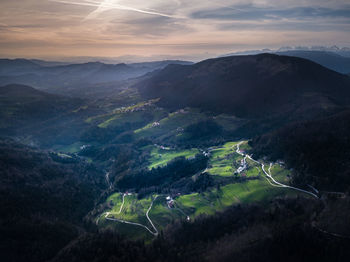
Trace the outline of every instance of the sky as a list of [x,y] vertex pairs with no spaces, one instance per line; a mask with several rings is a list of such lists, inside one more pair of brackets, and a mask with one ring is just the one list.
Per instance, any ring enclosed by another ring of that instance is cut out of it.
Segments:
[[216,56],[236,51],[267,48],[277,48],[283,46],[301,46],[324,45],[350,46],[350,0],[197,0],[15,0],[0,0],[0,56],[12,58],[17,57],[45,58],[70,57],[122,57],[173,58],[197,60],[203,58]]

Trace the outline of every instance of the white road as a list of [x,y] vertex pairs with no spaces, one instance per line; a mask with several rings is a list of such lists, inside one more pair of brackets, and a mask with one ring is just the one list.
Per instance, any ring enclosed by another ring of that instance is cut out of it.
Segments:
[[[157,198],[159,196],[157,196],[152,200],[151,204],[146,213],[146,216],[148,220],[152,226],[155,232],[154,232],[149,228],[146,226],[142,224],[128,221],[120,219],[107,217],[110,215],[110,212],[103,213],[105,214],[105,219],[110,221],[114,221],[122,223],[127,224],[133,225],[141,227],[145,229],[150,233],[155,236],[157,236],[159,233],[157,229],[154,225],[152,221],[149,216],[149,213],[152,208],[154,202]],[[117,214],[120,214],[124,205],[125,198],[125,194],[123,194],[123,202],[121,207]],[[97,225],[99,220],[99,218],[96,223]],[[102,213],[101,217],[103,215]]]
[[272,177],[271,172],[272,163],[270,163],[270,168],[269,166],[268,173],[265,169],[265,165],[254,159],[250,156],[246,154],[240,152],[239,146],[244,142],[241,142],[236,145],[237,148],[236,153],[237,153],[242,156],[247,157],[254,162],[260,165],[264,173],[268,179],[271,185],[272,185],[273,182],[275,185],[276,186],[293,189],[307,194],[311,195],[316,198],[320,198],[317,195],[309,191],[308,191],[298,188],[291,186],[286,185],[281,183],[277,181]]
[[159,196],[155,196],[155,197],[151,203],[151,204],[149,208],[146,213],[146,216],[152,226],[155,231],[154,235],[156,235],[154,236],[158,235],[158,231],[156,227],[154,225],[152,221],[149,217],[149,213],[152,207],[154,202],[158,197]]
[[[122,204],[120,208],[120,210],[115,214],[120,214],[124,205],[125,199],[125,195],[127,194],[123,194],[123,199]],[[96,225],[98,225],[100,218],[104,213],[102,213],[98,218],[96,221]]]
[[122,198],[123,200],[122,199],[122,204],[120,208],[120,210],[115,214],[120,214],[123,208],[125,202],[125,198],[126,194],[124,193]]
[[[271,186],[278,187],[288,188],[296,190],[310,195],[316,198],[320,198],[316,194],[302,189],[291,186],[286,185],[279,182],[274,179],[271,174],[272,163],[271,162],[268,171],[266,171],[264,163],[257,161],[247,154],[240,152],[240,145],[244,142],[239,142],[241,143],[236,144],[236,153],[244,157],[244,162],[248,158],[252,161],[260,165],[266,177],[265,177]],[[149,216],[149,212],[150,212],[153,206],[154,201],[159,197],[157,196],[152,200],[151,204],[146,213],[146,217],[152,227],[154,231],[142,224],[123,220],[115,218],[109,218],[110,212],[103,213],[97,220],[95,224],[98,224],[100,217],[105,213],[105,219],[107,220],[119,222],[121,223],[133,225],[141,227],[145,229],[150,233],[156,237],[159,233],[157,229],[152,221]],[[120,214],[122,211],[125,202],[125,198],[126,194],[123,194],[123,201],[121,206],[119,210],[116,214]],[[106,173],[106,179],[111,188],[109,180],[109,173]],[[186,216],[189,221],[189,217],[180,209],[178,209]]]
[[112,188],[112,184],[110,183],[110,179],[109,178],[110,172],[107,172],[105,176],[107,184],[108,184],[110,190]]

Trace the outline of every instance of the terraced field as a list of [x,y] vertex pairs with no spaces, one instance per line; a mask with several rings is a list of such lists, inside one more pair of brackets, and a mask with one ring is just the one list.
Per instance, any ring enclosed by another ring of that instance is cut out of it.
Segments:
[[96,124],[99,128],[105,128],[125,125],[127,123],[142,123],[149,118],[149,120],[161,118],[164,114],[163,110],[154,106],[157,100],[151,100],[147,101],[144,101],[130,106],[117,108],[110,113],[88,118],[86,122],[91,124],[92,123]]
[[[238,167],[242,166],[242,162],[244,158],[242,155],[236,153],[236,147],[239,142],[229,142],[220,147],[209,148],[210,155],[210,159],[208,168],[206,171],[211,174],[226,177],[241,175],[245,177],[254,177],[259,175],[259,166],[255,163],[249,159],[245,159],[247,167],[242,170]],[[245,142],[246,143],[241,144],[240,150],[243,152],[250,149],[249,145]]]
[[235,148],[236,142],[230,142],[225,144],[221,147],[216,148],[212,148],[209,150],[210,154],[210,158],[209,165],[207,172],[213,175],[217,175],[226,177],[229,176],[233,176],[235,171],[236,171],[240,161],[244,158],[237,154],[236,155]]
[[187,211],[192,219],[201,214],[210,215],[222,210],[229,206],[240,203],[247,203],[267,201],[277,196],[281,196],[291,193],[279,188],[272,188],[266,180],[262,178],[258,178],[260,179],[246,181],[241,183],[235,183],[226,185],[218,189],[212,189],[212,190],[201,194],[197,193],[181,196],[176,201]]
[[196,122],[207,119],[206,115],[194,109],[183,109],[175,112],[170,113],[165,117],[156,122],[150,123],[142,128],[138,129],[134,131],[138,138],[139,137],[162,138],[173,136],[181,136],[184,128],[189,125]]
[[151,158],[149,159],[149,163],[150,163],[148,167],[150,169],[167,165],[170,161],[178,157],[184,157],[188,159],[191,158],[195,157],[196,153],[197,154],[201,152],[197,149],[181,150],[176,150],[168,148],[164,148],[154,146],[151,150]]

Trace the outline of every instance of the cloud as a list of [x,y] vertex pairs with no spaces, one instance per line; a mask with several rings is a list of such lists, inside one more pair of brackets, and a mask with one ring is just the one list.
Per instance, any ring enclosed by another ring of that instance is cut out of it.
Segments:
[[131,11],[144,14],[160,16],[167,17],[174,17],[174,16],[167,14],[155,11],[150,11],[133,7],[117,4],[121,1],[117,0],[105,0],[100,2],[96,1],[76,1],[56,0],[48,0],[50,1],[65,4],[77,5],[86,6],[96,7],[96,9],[85,17],[85,19],[91,19],[95,18],[102,13],[106,11],[115,9],[118,10]]
[[326,23],[323,21],[316,21],[307,23],[298,21],[286,21],[281,23],[271,23],[267,22],[261,23],[256,22],[246,23],[242,22],[238,23],[222,23],[217,26],[218,30],[233,31],[240,31],[244,30],[249,31],[258,31],[256,30],[265,31],[270,31],[285,32],[289,31],[312,32],[328,32],[333,31],[350,32],[350,23],[341,24],[337,23]]
[[201,19],[224,20],[251,20],[255,21],[264,20],[278,20],[290,18],[297,19],[308,19],[321,18],[325,19],[330,18],[347,18],[350,22],[350,7],[346,7],[337,9],[326,8],[316,7],[308,6],[310,7],[297,7],[291,8],[277,9],[265,7],[259,7],[251,5],[245,5],[241,6],[231,6],[231,8],[224,8],[212,9],[197,11],[192,14],[192,19]]
[[168,37],[173,34],[180,32],[185,33],[193,32],[193,30],[183,23],[173,18],[158,16],[142,16],[142,17],[126,19],[121,20],[117,19],[111,20],[105,31],[111,33],[119,35],[124,35],[144,37],[151,38]]
[[215,26],[217,30],[232,31],[277,31],[281,32],[286,31],[315,32],[341,31],[350,32],[350,5],[345,5],[337,8],[305,6],[278,8],[263,6],[258,6],[250,4],[244,5],[235,5],[228,8],[224,8],[208,9],[196,11],[191,14],[192,19],[203,21],[211,21]]
[[136,55],[157,55],[162,54],[183,55],[202,54],[209,52],[213,55],[238,50],[256,48],[272,48],[284,45],[312,45],[316,44],[350,46],[349,28],[350,24],[350,9],[349,0],[200,0],[55,0],[28,0],[24,1],[0,0],[0,52],[21,56],[36,56],[41,54],[92,55],[116,56],[129,54]]

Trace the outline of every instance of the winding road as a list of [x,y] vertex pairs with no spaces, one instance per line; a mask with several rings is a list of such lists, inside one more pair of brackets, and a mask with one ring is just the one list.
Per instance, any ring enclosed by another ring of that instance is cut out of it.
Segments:
[[125,201],[125,198],[126,194],[124,193],[122,198],[123,200],[122,199],[122,204],[120,208],[120,210],[115,214],[120,214],[124,205]]
[[[119,222],[121,223],[133,225],[141,227],[145,229],[150,233],[155,236],[157,236],[159,233],[157,229],[154,225],[152,221],[149,216],[149,213],[152,208],[154,202],[157,198],[159,196],[154,196],[156,197],[152,200],[151,204],[146,213],[146,216],[148,220],[152,226],[154,230],[154,232],[149,228],[146,226],[142,224],[128,221],[120,219],[107,217],[112,213],[110,212],[108,212],[102,214],[101,216],[104,214],[105,214],[105,219],[107,220]],[[127,194],[123,194],[123,201],[119,211],[115,214],[120,214],[124,205],[125,199],[125,195]],[[98,223],[98,222],[99,218],[97,221],[97,225]]]
[[[320,198],[317,195],[309,191],[283,184],[277,181],[273,178],[271,172],[272,164],[271,162],[267,172],[265,169],[264,163],[258,161],[252,158],[250,155],[240,152],[240,146],[244,141],[232,146],[232,148],[236,146],[236,153],[244,157],[245,162],[247,158],[259,165],[266,176],[263,177],[268,181],[271,186],[278,187],[288,188],[302,192],[310,195],[316,198]],[[121,223],[137,226],[141,227],[145,229],[154,236],[157,236],[159,233],[152,220],[150,219],[149,214],[153,206],[154,201],[158,198],[158,194],[152,201],[146,213],[146,217],[153,229],[153,231],[145,225],[138,223],[115,218],[108,217],[112,212],[106,212],[101,214],[99,218],[97,219],[96,224],[97,225],[101,216],[105,213],[105,219],[111,221],[115,221]],[[116,214],[119,215],[122,211],[124,206],[126,194],[123,194],[123,199],[122,204],[119,210]],[[106,174],[106,180],[108,184],[112,187],[109,180],[109,171]],[[188,222],[190,217],[186,215],[182,210],[178,208],[187,218]],[[201,173],[205,172],[208,168]],[[313,188],[316,192],[318,191]],[[212,148],[209,152],[213,150]]]
[[241,142],[236,145],[237,148],[236,153],[237,153],[242,156],[247,157],[252,161],[260,165],[270,184],[274,186],[293,189],[310,195],[316,198],[320,198],[317,195],[309,191],[304,190],[302,189],[287,185],[281,183],[277,181],[272,177],[271,172],[272,163],[271,162],[268,171],[265,170],[265,165],[262,163],[254,159],[250,156],[241,152],[240,151],[240,145],[244,142]]
[[158,195],[156,196],[155,197],[151,203],[150,207],[149,208],[146,213],[146,216],[152,226],[155,231],[154,235],[156,235],[154,236],[158,235],[158,231],[156,227],[154,225],[152,221],[149,217],[149,213],[152,207],[155,200],[157,199]]
[[[120,208],[120,210],[115,214],[120,214],[124,205],[125,199],[125,195],[127,194],[123,194],[123,199],[122,204]],[[106,213],[102,213],[98,218],[96,221],[96,225],[98,225],[100,219],[103,214],[104,214]]]

